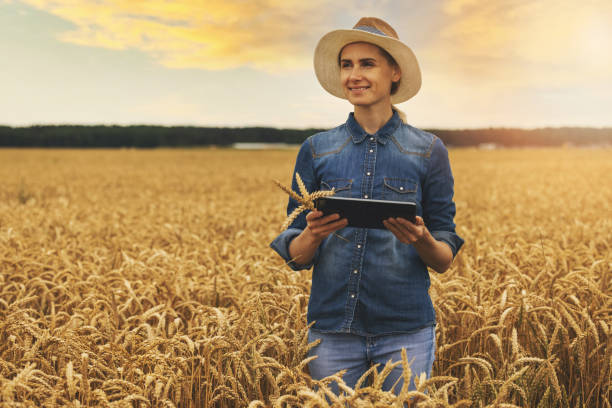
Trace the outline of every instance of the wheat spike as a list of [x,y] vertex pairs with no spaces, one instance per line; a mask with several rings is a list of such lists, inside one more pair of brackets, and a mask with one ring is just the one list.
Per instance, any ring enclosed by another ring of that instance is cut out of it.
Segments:
[[296,180],[300,193],[305,200],[307,200],[311,197],[309,197],[309,193],[304,183],[299,174],[299,173],[296,172]]
[[66,375],[68,391],[71,400],[75,400],[74,399],[77,389],[76,384],[76,380],[74,377],[73,365],[72,361],[69,361],[66,367]]
[[285,230],[303,211],[315,209],[314,202],[315,199],[334,195],[335,191],[334,189],[330,190],[317,191],[309,193],[304,183],[299,174],[296,171],[296,179],[301,195],[301,196],[291,189],[283,185],[275,179],[274,182],[284,191],[301,205],[294,209],[286,218],[281,227],[281,231]]
[[302,202],[302,198],[296,193],[291,189],[285,186],[277,180],[273,180],[275,184],[285,192],[291,197],[298,202]]
[[287,216],[281,227],[281,231],[282,231],[288,228],[288,227],[302,212],[306,210],[306,207],[303,205],[299,206],[293,210],[291,214]]
[[513,327],[512,332],[511,338],[512,346],[512,355],[515,359],[519,358],[520,354],[520,349],[516,327]]
[[81,356],[81,385],[82,401],[84,405],[89,405],[89,397],[90,389],[88,377],[88,372],[89,358],[88,353],[83,352]]

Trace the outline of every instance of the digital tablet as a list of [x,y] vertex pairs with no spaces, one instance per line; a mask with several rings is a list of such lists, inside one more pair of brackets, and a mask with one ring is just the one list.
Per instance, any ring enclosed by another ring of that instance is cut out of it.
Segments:
[[321,211],[326,215],[334,213],[339,213],[342,218],[347,218],[350,227],[367,228],[386,229],[382,221],[391,217],[402,217],[414,223],[416,214],[416,204],[413,202],[407,202],[380,200],[337,197],[336,196],[316,198],[314,203],[315,208]]

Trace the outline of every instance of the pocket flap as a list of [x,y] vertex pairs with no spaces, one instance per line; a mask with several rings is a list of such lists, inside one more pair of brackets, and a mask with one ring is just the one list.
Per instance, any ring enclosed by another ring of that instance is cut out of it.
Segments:
[[332,180],[321,180],[322,189],[326,190],[330,190],[334,188],[336,192],[350,189],[353,181],[352,179],[336,179]]
[[402,178],[398,178],[384,177],[384,186],[396,192],[401,194],[406,193],[413,193],[417,191],[417,183],[409,179]]

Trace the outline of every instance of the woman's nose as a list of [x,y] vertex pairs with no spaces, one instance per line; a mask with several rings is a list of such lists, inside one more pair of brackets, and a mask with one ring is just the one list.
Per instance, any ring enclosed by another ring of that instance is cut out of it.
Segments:
[[357,80],[361,79],[361,72],[358,67],[353,67],[350,72],[349,77],[350,80]]

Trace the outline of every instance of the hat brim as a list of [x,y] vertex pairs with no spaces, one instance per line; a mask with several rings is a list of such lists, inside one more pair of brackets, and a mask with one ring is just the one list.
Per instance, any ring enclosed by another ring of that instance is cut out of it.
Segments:
[[399,40],[389,37],[356,29],[342,29],[332,31],[323,36],[317,45],[314,55],[314,67],[317,78],[324,89],[336,97],[346,99],[340,79],[340,68],[338,62],[338,56],[340,51],[345,45],[356,42],[366,42],[374,44],[384,49],[393,57],[400,67],[401,73],[400,85],[397,90],[391,97],[391,103],[395,104],[403,102],[413,97],[419,90],[421,86],[421,72],[416,58],[411,49]]

